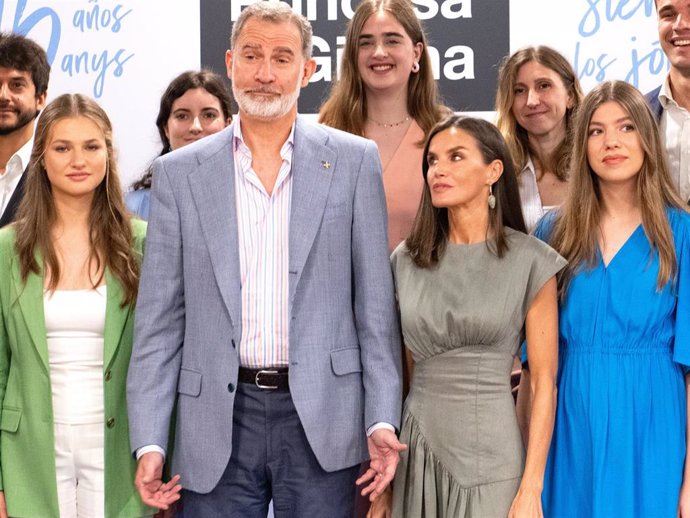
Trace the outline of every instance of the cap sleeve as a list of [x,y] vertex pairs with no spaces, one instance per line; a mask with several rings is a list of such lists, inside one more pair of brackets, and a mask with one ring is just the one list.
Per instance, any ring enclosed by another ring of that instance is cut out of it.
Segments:
[[399,277],[401,264],[404,260],[403,256],[407,254],[407,249],[405,240],[397,246],[390,256],[390,260],[393,277],[396,301],[400,300],[399,299],[398,286],[398,279]]
[[674,361],[680,364],[686,374],[690,371],[690,215],[678,212],[671,215],[672,225],[675,240],[678,273],[677,278],[676,291],[677,295],[673,357]]
[[546,282],[553,277],[567,265],[567,261],[547,244],[532,237],[534,250],[524,302],[524,314],[526,315],[534,299]]

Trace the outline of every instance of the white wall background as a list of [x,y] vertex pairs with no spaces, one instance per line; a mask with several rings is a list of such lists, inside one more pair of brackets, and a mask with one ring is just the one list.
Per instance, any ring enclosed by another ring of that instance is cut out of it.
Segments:
[[[48,100],[64,92],[81,92],[95,97],[109,113],[115,127],[115,136],[120,154],[121,174],[125,187],[138,177],[149,162],[159,151],[158,135],[154,124],[160,95],[172,78],[182,71],[199,67],[199,2],[192,0],[0,0],[0,30],[26,33],[48,49],[52,37],[56,42]],[[662,82],[667,70],[667,63],[658,43],[654,0],[510,0],[511,51],[528,44],[547,44],[563,52],[573,63],[587,90],[603,79],[626,79],[646,92]],[[467,2],[488,2],[496,0],[463,0]],[[300,0],[290,1],[294,5],[301,5]],[[436,0],[439,5],[450,0]]]

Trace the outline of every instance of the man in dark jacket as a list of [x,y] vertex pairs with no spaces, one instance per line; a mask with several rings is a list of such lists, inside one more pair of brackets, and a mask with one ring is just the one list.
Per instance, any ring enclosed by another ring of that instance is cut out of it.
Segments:
[[647,94],[647,99],[659,123],[661,136],[666,146],[669,169],[682,197],[687,201],[690,197],[690,0],[656,0],[659,39],[660,44],[670,63],[669,73],[664,84]]
[[16,211],[23,194],[25,171],[28,165],[33,144],[34,124],[36,117],[45,104],[50,68],[45,51],[35,42],[23,36],[10,33],[0,33],[0,227],[7,225],[15,219]]

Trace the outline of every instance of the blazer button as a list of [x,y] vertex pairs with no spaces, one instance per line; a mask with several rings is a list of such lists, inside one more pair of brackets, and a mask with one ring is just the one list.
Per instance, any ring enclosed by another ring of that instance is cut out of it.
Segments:
[[110,381],[112,378],[112,374],[110,370],[107,370],[105,374],[105,381]]
[[115,423],[115,419],[112,417],[107,420],[106,425],[109,429],[112,429],[114,427]]
[[229,383],[227,386],[228,391],[231,393],[233,393],[235,389],[235,385],[233,383]]

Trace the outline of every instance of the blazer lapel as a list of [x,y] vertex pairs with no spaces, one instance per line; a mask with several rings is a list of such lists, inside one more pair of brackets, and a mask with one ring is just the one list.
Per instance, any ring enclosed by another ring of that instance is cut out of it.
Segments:
[[197,171],[189,175],[188,179],[199,217],[204,239],[208,248],[216,281],[234,326],[238,328],[240,321],[241,297],[238,279],[240,279],[237,220],[235,196],[234,163],[232,141],[234,124],[223,131],[225,144],[220,148],[207,148],[200,153],[199,160],[200,166]]
[[302,271],[320,226],[336,164],[337,155],[333,150],[325,145],[328,135],[317,127],[311,127],[298,118],[296,123],[292,167],[293,182],[292,187],[291,212],[289,235],[289,271],[290,275],[289,292],[289,300],[291,307],[297,285],[301,277]]
[[13,222],[20,202],[23,196],[24,187],[27,171],[25,170],[22,174],[18,183],[7,205],[0,218],[0,227],[3,227]]
[[[21,280],[18,257],[14,257],[12,264],[12,280],[19,305],[26,327],[46,373],[49,373],[48,355],[43,295],[44,291],[44,276],[30,273],[25,284]],[[37,252],[36,257],[39,265],[43,264],[42,257]]]
[[112,275],[108,269],[105,274],[107,290],[106,311],[104,335],[104,370],[108,369],[111,363],[119,346],[121,337],[131,312],[130,306],[121,307],[121,303],[123,294],[122,289],[119,283]]

